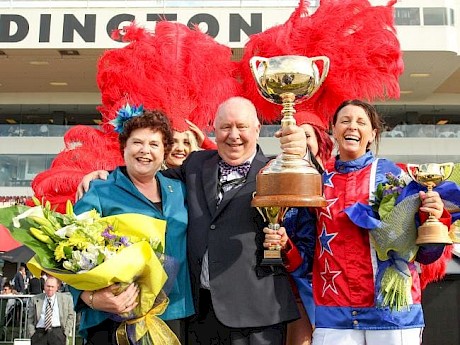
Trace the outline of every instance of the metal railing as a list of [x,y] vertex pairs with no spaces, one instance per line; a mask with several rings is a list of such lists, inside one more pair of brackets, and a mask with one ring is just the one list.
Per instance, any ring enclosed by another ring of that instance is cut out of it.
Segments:
[[0,344],[13,344],[15,339],[21,339],[28,338],[27,329],[28,307],[28,303],[30,299],[31,295],[0,295]]

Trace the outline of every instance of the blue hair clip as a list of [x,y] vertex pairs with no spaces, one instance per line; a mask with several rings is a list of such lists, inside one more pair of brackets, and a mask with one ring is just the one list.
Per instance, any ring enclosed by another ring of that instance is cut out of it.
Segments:
[[135,106],[131,106],[131,105],[127,103],[124,107],[117,111],[117,117],[111,121],[110,120],[110,124],[114,126],[114,131],[120,134],[123,130],[125,122],[132,118],[143,114],[144,108],[143,110],[143,105]]

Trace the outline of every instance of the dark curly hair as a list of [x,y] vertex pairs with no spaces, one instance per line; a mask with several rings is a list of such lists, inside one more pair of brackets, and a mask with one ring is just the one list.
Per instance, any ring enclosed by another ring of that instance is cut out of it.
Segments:
[[126,146],[126,142],[131,135],[132,131],[142,128],[149,128],[156,132],[162,133],[164,149],[165,153],[165,157],[169,154],[172,148],[174,142],[173,139],[173,134],[171,128],[170,121],[162,111],[156,110],[144,110],[144,113],[129,120],[124,124],[123,131],[119,134],[118,139],[120,145],[120,149],[122,154]]

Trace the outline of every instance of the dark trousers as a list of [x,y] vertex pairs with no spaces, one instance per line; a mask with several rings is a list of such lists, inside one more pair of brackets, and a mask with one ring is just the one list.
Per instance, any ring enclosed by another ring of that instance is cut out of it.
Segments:
[[233,328],[226,326],[219,321],[216,316],[212,304],[210,293],[208,290],[200,289],[200,302],[198,315],[190,320],[188,326],[188,345],[283,345],[285,340],[286,330],[286,323],[282,323],[263,327]]
[[42,328],[37,328],[36,331],[31,338],[31,345],[66,345],[66,337],[62,327],[54,327],[46,331]]
[[165,321],[165,322],[170,329],[174,332],[178,339],[179,339],[180,343],[184,345],[187,344],[187,324],[185,319],[178,319],[176,320],[171,320]]
[[86,340],[86,345],[112,345],[117,344],[116,337],[116,331],[120,323],[114,321],[110,319],[106,319],[101,323],[95,326],[88,329],[88,336]]

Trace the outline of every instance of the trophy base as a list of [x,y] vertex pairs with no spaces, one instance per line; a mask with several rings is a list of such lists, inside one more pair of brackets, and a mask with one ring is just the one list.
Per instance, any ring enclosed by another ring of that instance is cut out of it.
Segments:
[[264,257],[261,262],[261,266],[283,266],[283,261],[281,257],[281,251],[279,250],[264,250]]
[[256,194],[252,200],[251,206],[256,207],[274,206],[281,207],[287,206],[292,207],[323,207],[327,205],[326,199],[322,196],[322,176],[318,173],[306,173],[284,172],[278,173],[258,173],[256,181]]
[[448,230],[447,226],[440,222],[434,218],[433,219],[429,218],[427,221],[418,228],[418,235],[416,241],[416,245],[434,246],[439,245],[448,245],[453,243],[452,239],[449,237]]

